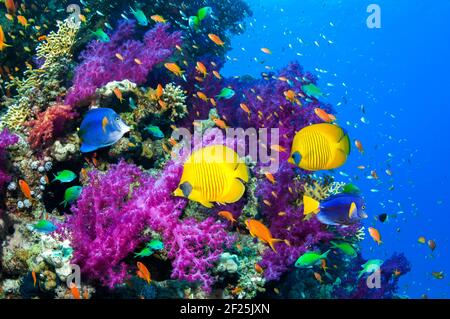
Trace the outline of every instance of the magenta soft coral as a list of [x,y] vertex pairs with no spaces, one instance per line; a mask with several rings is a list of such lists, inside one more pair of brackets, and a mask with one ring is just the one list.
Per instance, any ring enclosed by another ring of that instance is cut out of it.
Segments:
[[93,172],[89,175],[90,180],[89,185],[85,186],[79,199],[72,209],[74,214],[68,221],[66,225],[71,234],[74,251],[74,261],[89,278],[98,280],[103,284],[111,288],[127,279],[130,267],[123,261],[139,244],[148,239],[143,236],[143,231],[148,228],[160,233],[173,265],[172,278],[200,282],[205,290],[209,291],[213,281],[209,271],[222,252],[225,246],[231,245],[233,238],[227,234],[223,224],[215,222],[211,217],[199,223],[193,219],[179,219],[187,201],[172,196],[172,192],[177,186],[182,170],[182,165],[169,163],[158,178],[143,173],[135,166],[123,162],[113,165],[107,173]]
[[[115,32],[111,37],[110,42],[104,42],[92,41],[81,55],[82,61],[76,69],[73,81],[73,86],[70,90],[65,100],[66,104],[74,106],[91,98],[94,94],[96,89],[112,81],[121,81],[127,79],[137,84],[142,84],[146,82],[147,76],[155,65],[162,62],[171,55],[176,45],[181,44],[181,32],[168,33],[170,24],[158,24],[144,35],[143,41],[135,40],[133,38],[136,26],[134,21],[122,21]],[[116,57],[119,53],[123,58],[123,62]]]
[[35,120],[32,120],[26,123],[26,126],[30,128],[28,140],[31,147],[35,149],[47,146],[63,133],[66,126],[69,121],[77,117],[77,113],[73,110],[71,106],[60,104],[56,104],[49,107],[44,111],[38,114]]

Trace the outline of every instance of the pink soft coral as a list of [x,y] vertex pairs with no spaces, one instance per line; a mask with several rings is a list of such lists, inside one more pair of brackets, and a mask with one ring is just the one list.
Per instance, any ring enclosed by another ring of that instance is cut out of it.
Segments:
[[56,104],[49,107],[44,111],[38,114],[36,119],[28,122],[26,124],[30,129],[28,140],[31,147],[35,149],[47,146],[64,132],[67,122],[77,117],[77,113],[72,108],[71,106],[60,104]]
[[177,187],[183,166],[173,163],[169,163],[158,178],[143,173],[135,166],[122,161],[117,165],[113,165],[107,173],[93,172],[89,175],[90,180],[89,185],[85,186],[81,195],[72,210],[74,214],[68,221],[67,228],[71,233],[74,252],[74,263],[80,265],[82,271],[92,279],[96,279],[111,288],[120,283],[128,276],[129,266],[123,261],[139,244],[148,239],[143,235],[143,231],[148,228],[160,233],[173,265],[172,277],[193,282],[200,282],[208,292],[214,281],[209,271],[222,252],[224,246],[230,246],[233,240],[224,229],[224,224],[215,222],[211,217],[199,223],[193,219],[179,219],[187,201],[172,196],[172,192]]

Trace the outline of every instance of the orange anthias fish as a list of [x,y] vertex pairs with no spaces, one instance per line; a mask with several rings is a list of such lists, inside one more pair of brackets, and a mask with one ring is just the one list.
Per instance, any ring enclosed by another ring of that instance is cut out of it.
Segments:
[[222,129],[228,128],[227,127],[227,126],[225,122],[226,121],[221,120],[216,118],[217,119],[213,119],[213,120],[216,125],[217,126]]
[[208,98],[203,92],[199,91],[198,90],[197,95],[197,96],[202,100],[206,102],[208,102]]
[[283,147],[279,145],[275,144],[273,146],[272,144],[270,148],[275,151],[280,152],[286,152],[286,148]]
[[161,84],[158,84],[156,91],[156,98],[159,100],[162,96],[164,92],[164,90]]
[[165,63],[164,65],[166,68],[177,76],[181,77],[184,72],[180,68],[176,63]]
[[219,72],[215,70],[214,69],[213,74],[216,78],[220,80],[221,78],[221,76]]
[[31,199],[31,191],[29,185],[23,180],[19,180],[19,186],[22,192],[27,199]]
[[32,271],[31,275],[32,274],[34,288],[36,286],[37,280],[35,271]]
[[321,259],[321,268],[325,273],[328,268],[326,263],[326,259]]
[[124,57],[119,53],[117,53],[115,54],[116,58],[117,58],[123,62],[124,61]]
[[8,12],[8,13],[12,14],[16,14],[15,13],[17,9],[17,7],[14,1],[15,0],[5,0],[5,6]]
[[207,70],[205,65],[201,62],[197,62],[196,66],[196,70],[204,76],[202,77],[206,77],[207,75]]
[[79,290],[74,283],[71,283],[70,288],[72,294],[75,300],[76,299],[81,299],[81,296]]
[[264,174],[267,179],[273,184],[277,183],[276,182],[275,177],[269,172],[265,172]]
[[42,35],[38,37],[38,41],[41,41],[39,42],[47,40],[47,36],[46,35]]
[[209,35],[208,33],[208,36],[212,42],[213,41],[216,45],[223,46],[224,46],[225,43],[220,39],[220,37],[214,34],[210,33]]
[[247,105],[244,103],[240,103],[240,108],[249,115],[251,114],[251,112]]
[[381,236],[378,230],[372,227],[369,227],[368,230],[370,235],[375,242],[377,242],[378,245],[382,243],[381,238]]
[[314,111],[317,116],[322,120],[325,122],[330,123],[331,123],[336,120],[336,118],[335,116],[324,111],[323,109],[319,108],[315,108]]
[[362,144],[361,141],[357,140],[355,140],[355,145],[359,151],[360,153],[364,153],[364,149]]
[[118,87],[117,86],[114,90],[115,97],[116,96],[119,100],[121,104],[123,100],[123,96],[122,93]]
[[25,27],[28,27],[29,25],[27,20],[24,16],[20,15],[18,16],[17,17],[19,24],[20,24]]
[[256,272],[260,274],[261,274],[265,271],[264,270],[258,263],[255,263],[254,267]]
[[6,47],[10,47],[12,46],[7,44],[3,41],[5,41],[5,37],[2,26],[0,24],[0,51],[3,51]]
[[322,284],[322,279],[321,275],[317,272],[314,272],[314,276],[317,281]]
[[284,92],[284,94],[285,98],[291,102],[292,103],[294,103],[299,100],[296,97],[296,93],[292,90],[288,90]]
[[270,231],[265,225],[258,221],[254,219],[248,219],[245,223],[252,237],[256,237],[265,243],[267,243],[275,253],[276,251],[274,244],[278,242],[282,242],[284,240],[273,238],[271,233]]
[[163,16],[157,15],[152,15],[150,18],[154,21],[158,23],[165,23],[168,21],[162,17]]
[[138,271],[137,272],[137,276],[142,279],[146,281],[149,285],[151,281],[151,276],[149,271],[146,266],[142,263],[141,262],[137,262]]
[[236,222],[236,220],[231,212],[227,211],[220,211],[219,210],[218,215],[224,218],[232,223]]
[[141,65],[142,65],[142,61],[140,59],[136,58],[135,57],[134,61],[136,64]]

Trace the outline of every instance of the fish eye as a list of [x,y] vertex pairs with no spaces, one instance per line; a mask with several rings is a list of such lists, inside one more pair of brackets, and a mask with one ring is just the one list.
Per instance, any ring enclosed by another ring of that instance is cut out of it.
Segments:
[[118,122],[120,118],[118,117],[117,117],[114,119]]
[[366,208],[366,206],[364,204],[361,208],[363,209],[361,210],[365,210]]

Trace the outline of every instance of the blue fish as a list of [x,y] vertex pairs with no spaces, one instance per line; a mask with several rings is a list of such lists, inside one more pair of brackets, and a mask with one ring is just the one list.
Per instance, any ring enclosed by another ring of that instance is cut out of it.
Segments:
[[143,129],[145,130],[155,138],[159,139],[164,138],[164,134],[163,133],[158,126],[149,125]]
[[320,202],[312,198],[305,195],[303,198],[304,214],[307,215],[314,213],[316,214],[319,221],[324,224],[329,225],[351,225],[356,223],[362,219],[367,218],[367,214],[365,212],[365,202],[363,198],[354,193],[342,193],[333,195]]
[[56,230],[57,228],[54,224],[49,221],[45,220],[39,220],[36,224],[32,225],[33,229],[39,232],[46,234],[50,233]]
[[85,153],[94,151],[101,148],[115,144],[125,134],[130,131],[130,127],[127,126],[115,111],[109,108],[97,108],[89,111],[85,116],[80,126],[79,135],[82,141],[81,152]]

